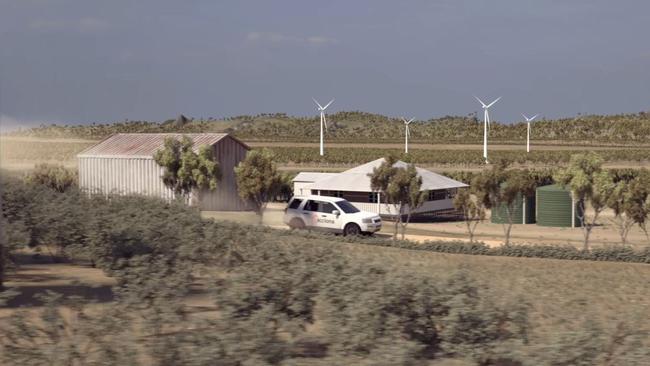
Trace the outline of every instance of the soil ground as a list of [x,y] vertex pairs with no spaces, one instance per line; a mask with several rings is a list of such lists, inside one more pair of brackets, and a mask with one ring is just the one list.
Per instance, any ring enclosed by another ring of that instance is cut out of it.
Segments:
[[[556,228],[542,227],[535,224],[515,224],[512,229],[511,242],[516,243],[566,245],[582,246],[583,241],[582,228]],[[461,221],[447,221],[445,222],[411,222],[407,228],[407,239],[416,241],[437,240],[456,240],[467,241],[468,236],[465,223]],[[599,221],[601,225],[594,228],[590,238],[591,245],[595,247],[600,246],[620,245],[621,239],[610,221],[614,214],[610,211],[604,211]],[[488,219],[478,225],[475,236],[477,240],[482,241],[489,245],[496,246],[503,244],[503,225],[491,223],[488,215]],[[249,224],[254,224],[258,222],[258,218],[253,212],[224,212],[206,211],[202,213],[204,217],[219,220],[225,220]],[[288,229],[282,220],[285,203],[270,203],[265,211],[263,224],[268,226],[280,229]],[[628,240],[631,245],[638,246],[646,246],[650,243],[641,229],[634,226],[628,236]],[[392,221],[384,221],[384,225],[378,235],[388,236],[392,235],[393,229]]]

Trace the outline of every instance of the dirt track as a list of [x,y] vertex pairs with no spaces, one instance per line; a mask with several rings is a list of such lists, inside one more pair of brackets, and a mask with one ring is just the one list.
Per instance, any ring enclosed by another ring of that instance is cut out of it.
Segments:
[[[581,228],[555,228],[543,227],[532,224],[524,225],[513,225],[511,241],[515,243],[568,245],[582,246],[582,236]],[[459,221],[451,222],[412,222],[407,228],[407,238],[414,241],[437,240],[454,240],[467,241],[467,232],[464,222]],[[610,221],[613,216],[613,212],[606,210],[599,221],[602,225],[595,227],[592,233],[591,240],[592,246],[620,245],[620,238]],[[503,244],[503,226],[499,224],[491,224],[489,218],[477,226],[476,239],[492,246],[497,246]],[[226,220],[249,224],[256,224],[257,218],[253,212],[202,212],[204,217],[219,220]],[[267,207],[264,217],[264,224],[277,229],[285,229],[288,227],[282,223],[284,203],[270,203]],[[650,244],[641,230],[635,226],[627,238],[632,245],[645,246]],[[387,221],[379,234],[386,235],[392,235],[393,226]]]

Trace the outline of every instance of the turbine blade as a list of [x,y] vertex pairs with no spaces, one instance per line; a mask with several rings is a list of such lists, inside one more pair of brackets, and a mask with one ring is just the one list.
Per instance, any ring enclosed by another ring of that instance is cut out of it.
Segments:
[[405,124],[407,124],[407,120],[403,117],[400,117],[404,123]]
[[414,117],[408,120],[408,124],[409,124],[414,121]]
[[312,100],[318,105],[319,109],[323,109],[323,108],[316,99],[312,97]]
[[323,120],[325,128],[325,132],[326,131],[328,130],[328,126],[325,114],[323,112]]
[[486,106],[484,102],[480,99],[478,97],[474,96],[481,104],[483,108],[486,108]]
[[490,107],[500,100],[502,98],[501,96],[499,97],[493,101],[493,102],[486,106],[486,108],[489,108]]
[[327,108],[333,103],[334,99],[333,99],[323,107],[321,108],[325,109]]
[[526,115],[522,113],[522,116],[526,119],[524,120],[529,121],[529,119]]
[[530,121],[534,120],[537,116],[538,117],[539,114],[537,114],[533,116],[530,118]]

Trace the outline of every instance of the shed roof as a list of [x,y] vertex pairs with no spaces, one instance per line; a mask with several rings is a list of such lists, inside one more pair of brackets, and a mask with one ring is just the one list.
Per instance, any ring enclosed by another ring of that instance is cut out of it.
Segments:
[[92,146],[78,154],[77,157],[132,157],[151,158],[157,150],[163,147],[165,138],[171,137],[179,139],[183,136],[189,137],[194,143],[193,149],[198,151],[198,148],[203,145],[212,145],[230,135],[223,133],[191,133],[187,134],[173,133],[118,133],[107,138],[96,145]]
[[[383,158],[378,159],[324,179],[316,181],[310,188],[316,190],[328,190],[347,191],[368,192],[372,192],[370,175],[373,171],[373,169],[378,167],[386,160]],[[432,190],[458,188],[467,187],[468,185],[436,173],[420,168],[416,167],[417,174],[422,178],[422,183],[421,190]],[[405,168],[409,165],[402,161],[397,161],[393,167]]]

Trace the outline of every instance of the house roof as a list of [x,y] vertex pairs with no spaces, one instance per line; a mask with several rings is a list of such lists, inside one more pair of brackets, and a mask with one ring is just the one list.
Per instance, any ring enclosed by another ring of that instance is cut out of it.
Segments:
[[327,178],[338,175],[340,173],[332,173],[312,172],[300,172],[291,180],[294,182],[314,182]]
[[[370,175],[373,171],[373,169],[378,167],[385,161],[384,157],[370,162],[329,177],[316,181],[310,188],[314,190],[328,190],[347,191],[368,192],[372,192]],[[421,190],[432,190],[458,188],[467,187],[468,185],[436,173],[420,168],[416,167],[417,174],[422,178],[422,183]],[[393,167],[405,168],[409,165],[402,161],[397,161]]]
[[171,137],[179,139],[183,136],[189,137],[194,143],[193,148],[196,152],[201,145],[213,145],[229,135],[224,133],[191,133],[187,134],[173,133],[118,133],[107,138],[96,145],[88,148],[77,155],[77,157],[130,157],[151,158],[157,150],[163,147],[165,138]]

